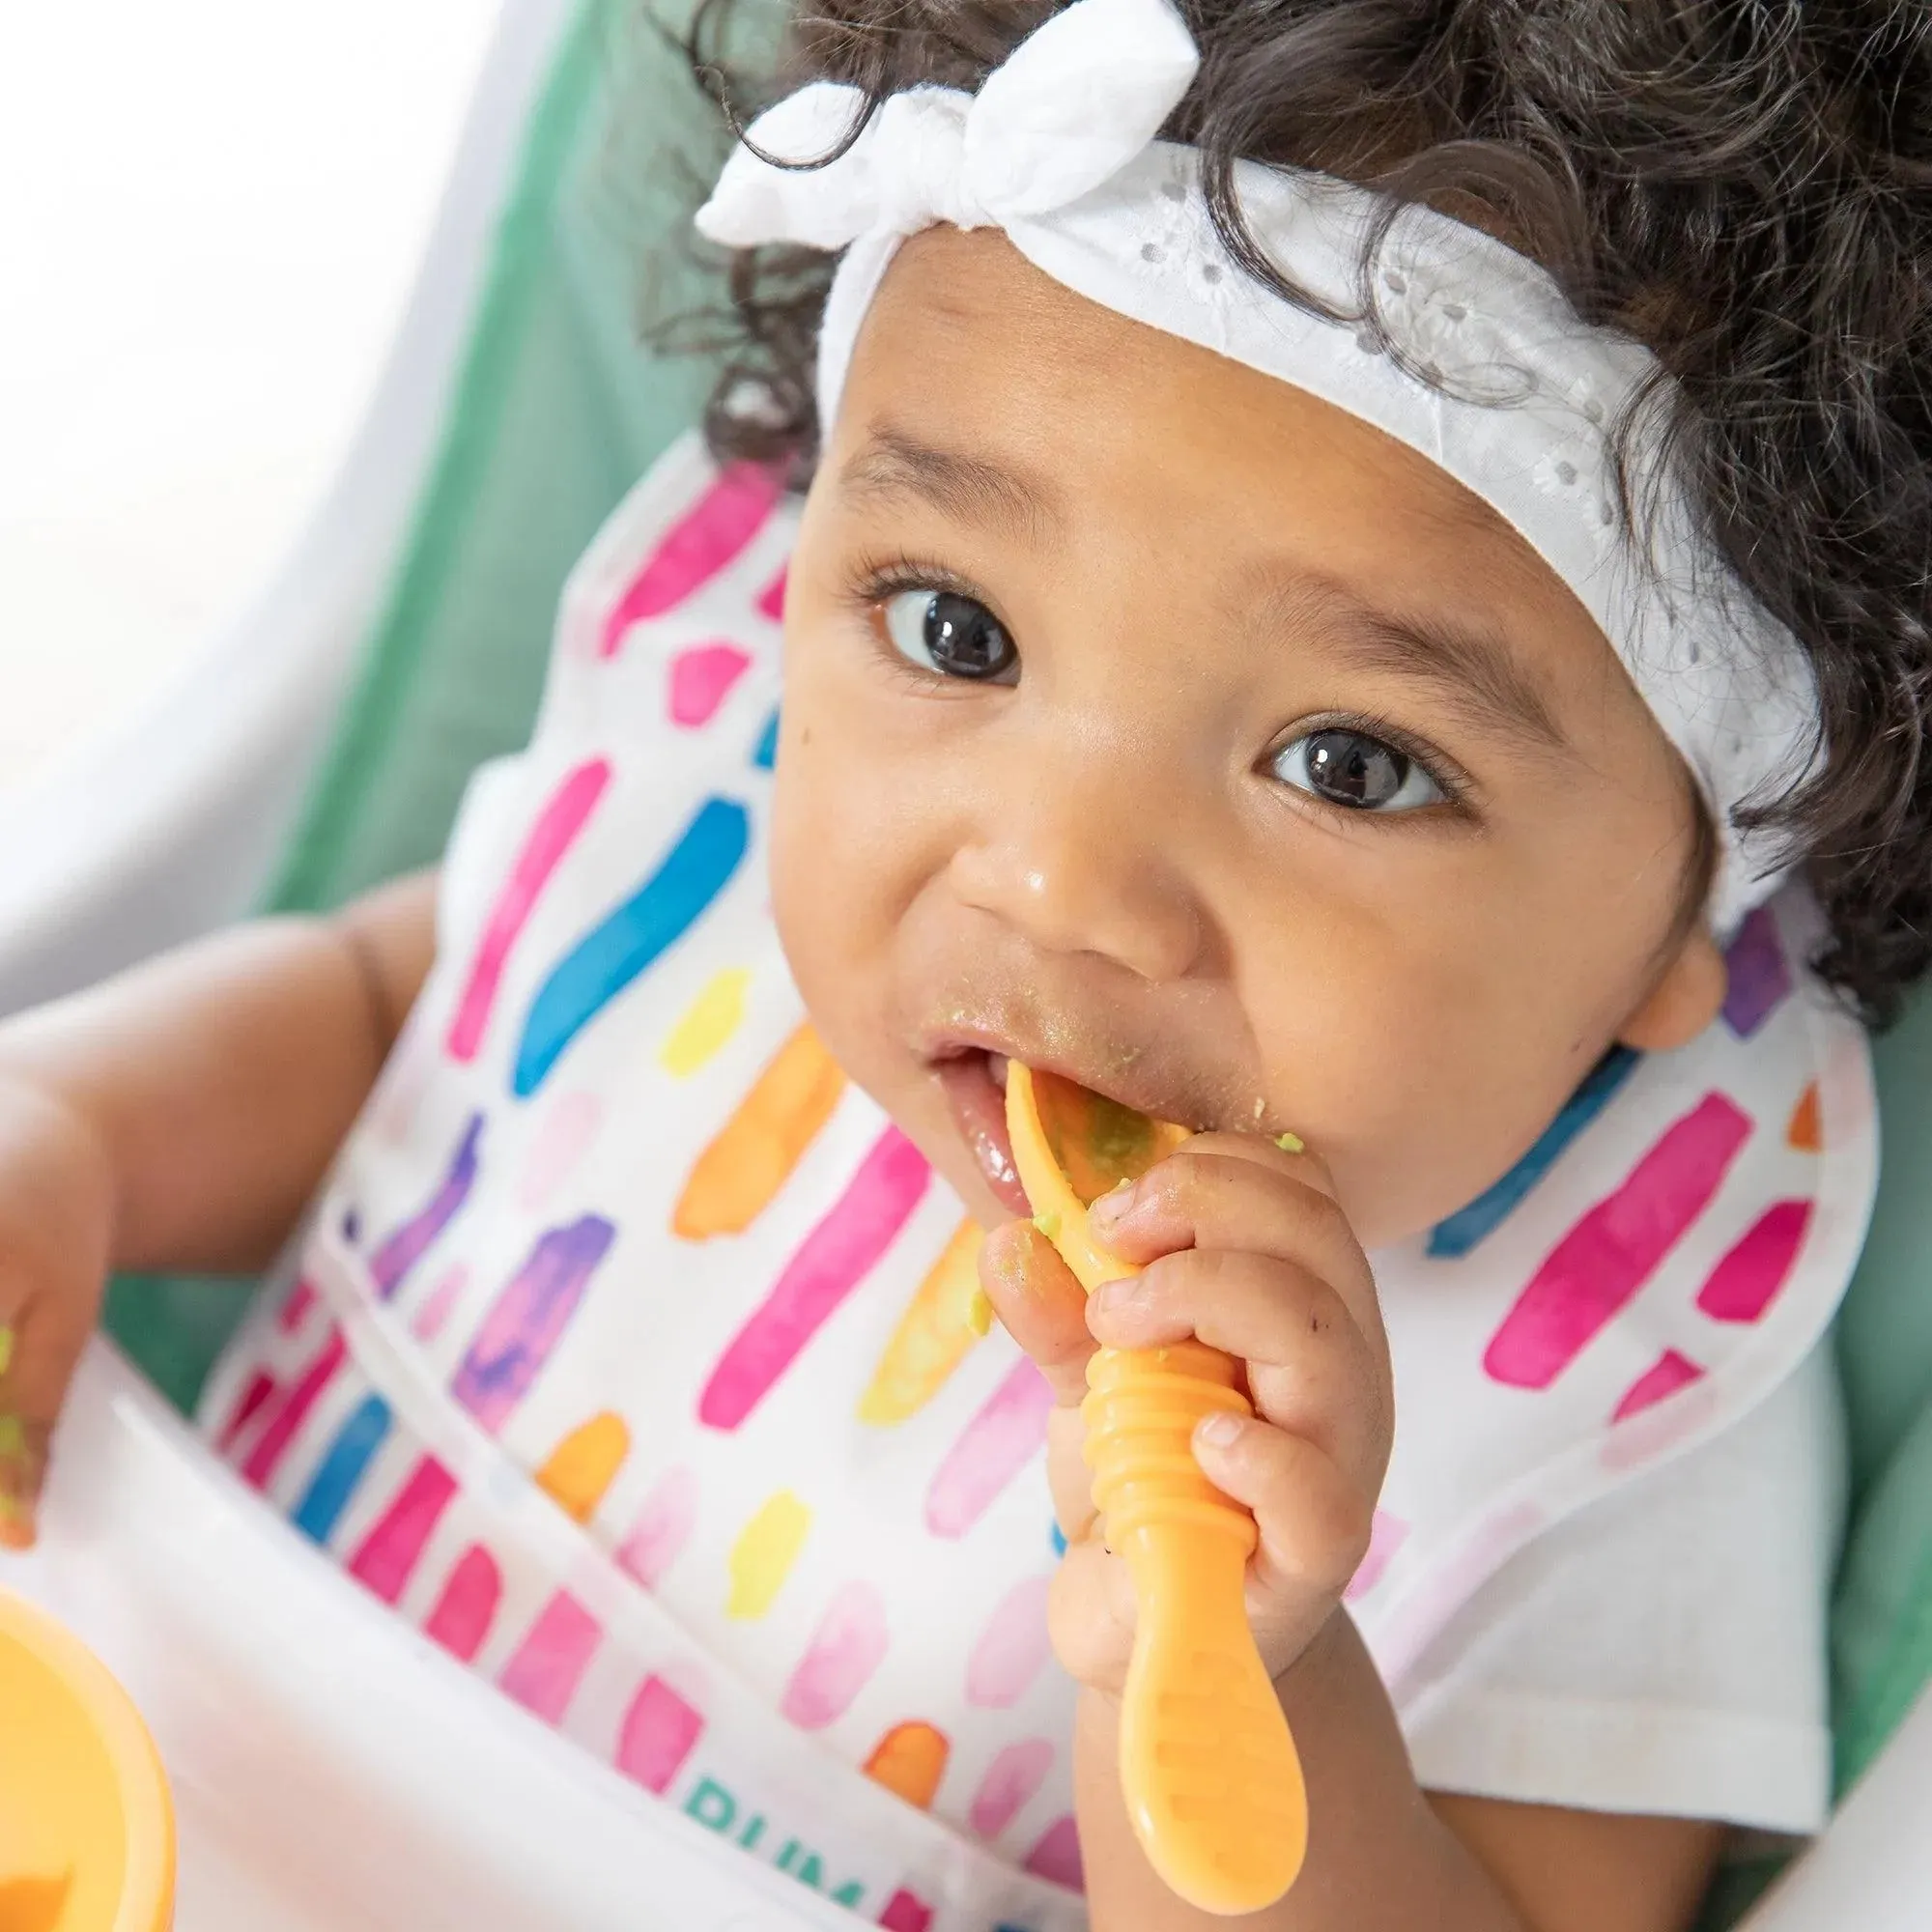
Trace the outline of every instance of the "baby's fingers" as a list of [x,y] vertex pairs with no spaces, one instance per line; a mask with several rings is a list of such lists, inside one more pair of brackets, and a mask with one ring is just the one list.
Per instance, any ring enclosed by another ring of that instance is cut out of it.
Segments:
[[1057,1404],[1049,1419],[1047,1471],[1056,1519],[1064,1534],[1074,1542],[1086,1533],[1094,1519],[1091,1481],[1079,1452],[1083,1433],[1078,1406],[1085,1393],[1085,1368],[1095,1347],[1085,1323],[1085,1293],[1058,1253],[1031,1222],[1017,1222],[993,1232],[982,1245],[980,1267],[982,1287],[993,1311],[1046,1378]]
[[1392,1426],[1384,1351],[1378,1328],[1366,1334],[1340,1294],[1304,1267],[1261,1254],[1190,1248],[1158,1259],[1139,1277],[1105,1285],[1088,1302],[1088,1324],[1102,1346],[1142,1350],[1194,1338],[1245,1363],[1250,1394],[1266,1420],[1313,1441],[1367,1488],[1379,1486]]
[[1162,1161],[1130,1186],[1102,1197],[1090,1210],[1095,1235],[1124,1261],[1143,1264],[1185,1248],[1239,1250],[1292,1261],[1333,1284],[1365,1324],[1376,1320],[1373,1279],[1352,1230],[1330,1191],[1325,1171],[1314,1156],[1223,1136],[1201,1136]]
[[1108,1552],[1096,1535],[1072,1543],[1053,1578],[1048,1606],[1049,1632],[1054,1651],[1063,1668],[1077,1682],[1111,1695],[1120,1693],[1131,1655],[1137,1611],[1130,1578],[1123,1561]]
[[111,1180],[101,1147],[74,1112],[33,1090],[0,1083],[0,1548],[31,1545],[53,1425],[98,1312],[108,1264],[112,1207]]
[[994,1231],[981,1245],[980,1281],[996,1317],[1041,1371],[1062,1406],[1077,1406],[1086,1393],[1085,1367],[1095,1346],[1085,1320],[1086,1294],[1056,1250],[1031,1222],[1019,1221]]
[[44,1478],[53,1425],[93,1324],[98,1298],[78,1284],[73,1293],[36,1293],[30,1300],[0,1268],[0,1548],[22,1548],[33,1544],[38,1502]]
[[1260,1538],[1253,1563],[1253,1583],[1271,1619],[1323,1618],[1367,1555],[1374,1499],[1315,1443],[1260,1421],[1224,1413],[1206,1418],[1195,1433],[1194,1451],[1208,1480],[1254,1514]]

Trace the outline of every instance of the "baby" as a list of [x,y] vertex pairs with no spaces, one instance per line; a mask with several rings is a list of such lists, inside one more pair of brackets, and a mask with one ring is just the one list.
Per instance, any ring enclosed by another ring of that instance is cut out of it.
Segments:
[[[1592,7],[1439,9],[1360,0],[1078,0],[1070,7],[852,0],[801,16],[795,92],[752,125],[699,220],[727,248],[748,346],[711,411],[711,453],[681,446],[633,493],[572,576],[531,748],[475,780],[444,867],[324,919],[231,932],[0,1032],[0,1530],[25,1541],[61,1395],[111,1268],[281,1266],[205,1404],[221,1453],[373,1593],[621,1773],[881,1926],[1122,1932],[1210,1923],[1155,1877],[1119,1794],[1116,1719],[1135,1605],[1094,1520],[1077,1411],[1092,1350],[1199,1338],[1240,1358],[1256,1413],[1201,1425],[1201,1467],[1257,1519],[1248,1610],[1307,1770],[1311,1840],[1300,1882],[1252,1924],[1660,1932],[1690,1923],[1727,1826],[1813,1830],[1830,1796],[1823,1621],[1839,1505],[1835,1399],[1819,1340],[1855,1264],[1875,1168],[1864,1035],[1922,971],[1930,810],[1918,776],[1932,518],[1923,33],[1888,12]],[[1015,1060],[1196,1132],[1095,1219],[1109,1248],[1146,1271],[1084,1299],[1016,1185],[1000,1090]]]

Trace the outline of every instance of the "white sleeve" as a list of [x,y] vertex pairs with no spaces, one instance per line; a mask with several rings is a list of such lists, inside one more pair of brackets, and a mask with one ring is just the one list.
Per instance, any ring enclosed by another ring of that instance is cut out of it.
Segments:
[[1426,1655],[1398,1714],[1423,1788],[1597,1810],[1705,1818],[1783,1833],[1813,1833],[1826,1819],[1831,1790],[1827,1611],[1841,1525],[1845,1478],[1841,1409],[1828,1341],[1754,1411],[1713,1441],[1606,1497],[1537,1540],[1484,1587]]

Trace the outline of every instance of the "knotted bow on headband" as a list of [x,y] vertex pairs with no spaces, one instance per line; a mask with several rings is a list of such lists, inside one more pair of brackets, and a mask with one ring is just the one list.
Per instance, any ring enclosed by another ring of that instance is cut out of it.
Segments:
[[[1739,830],[1733,812],[1804,778],[1818,750],[1816,685],[1798,642],[1749,597],[1708,543],[1658,443],[1654,400],[1628,451],[1638,499],[1654,505],[1639,555],[1622,529],[1609,432],[1632,400],[1660,381],[1655,359],[1636,342],[1581,321],[1545,270],[1491,237],[1421,207],[1401,208],[1370,264],[1367,252],[1388,204],[1375,193],[1321,175],[1238,162],[1235,185],[1249,230],[1288,279],[1348,320],[1337,321],[1285,301],[1231,259],[1210,220],[1194,150],[1156,138],[1196,74],[1199,53],[1170,0],[1075,0],[1020,44],[975,95],[925,85],[887,98],[869,117],[860,90],[826,82],[810,84],[761,115],[728,161],[696,224],[711,241],[737,247],[781,242],[844,251],[826,304],[818,355],[818,410],[829,431],[867,310],[902,240],[935,224],[999,228],[1037,268],[1084,298],[1297,386],[1398,438],[1473,492],[1511,523],[1587,608],[1696,781],[1716,822],[1720,852],[1709,914],[1723,934],[1779,884],[1782,854],[1768,835]],[[1396,356],[1359,323],[1365,272]]]

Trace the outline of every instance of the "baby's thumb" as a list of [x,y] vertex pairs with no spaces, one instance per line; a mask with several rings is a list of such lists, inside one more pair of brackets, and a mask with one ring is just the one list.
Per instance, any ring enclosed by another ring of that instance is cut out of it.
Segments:
[[52,1430],[94,1321],[96,1297],[88,1294],[37,1293],[7,1316],[7,1283],[0,1276],[0,1548],[26,1548],[35,1541],[40,1498],[45,1476]]

